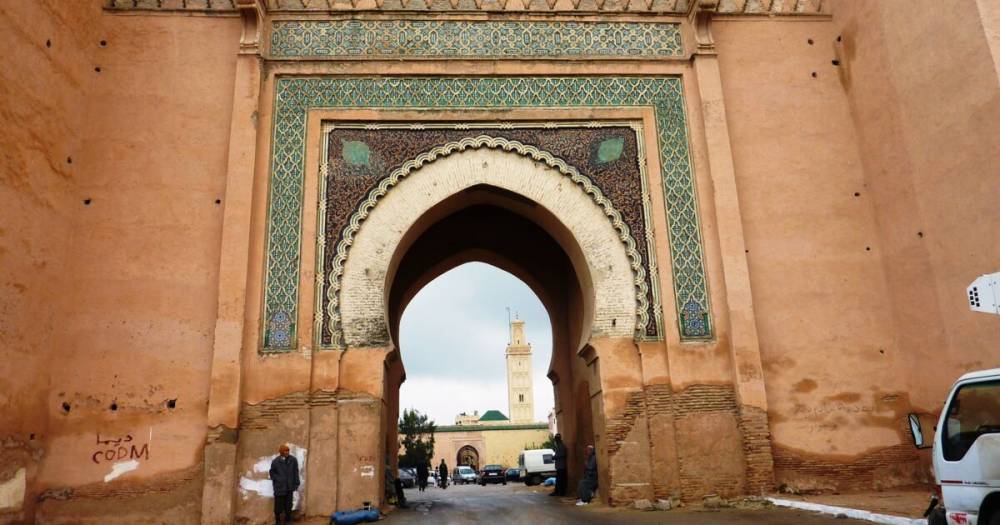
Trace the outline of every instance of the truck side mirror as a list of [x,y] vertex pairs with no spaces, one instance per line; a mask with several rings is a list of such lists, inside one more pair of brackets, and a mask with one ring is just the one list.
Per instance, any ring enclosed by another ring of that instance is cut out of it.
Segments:
[[917,449],[922,449],[931,448],[925,444],[921,424],[918,415],[914,413],[909,413],[908,418],[909,424],[914,444]]

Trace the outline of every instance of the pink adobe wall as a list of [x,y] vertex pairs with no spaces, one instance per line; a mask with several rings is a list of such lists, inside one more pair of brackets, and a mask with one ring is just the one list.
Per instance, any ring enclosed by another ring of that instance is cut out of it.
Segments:
[[[51,365],[48,351],[54,343],[53,333],[61,324],[67,248],[77,207],[76,189],[82,171],[79,162],[82,153],[85,95],[91,81],[90,52],[92,22],[99,9],[63,10],[58,0],[31,2],[4,2],[0,7],[0,45],[4,50],[4,65],[0,70],[0,159],[0,342],[0,438],[6,442],[0,453],[0,479],[8,480],[19,468],[25,468],[29,485],[36,477],[43,442],[47,437],[46,372]],[[23,509],[0,511],[0,522],[32,514],[32,498],[25,498]]]
[[[837,32],[827,18],[809,20],[721,19],[714,26],[736,174],[775,454],[776,481],[807,488],[837,485],[838,479],[820,479],[802,469],[803,460],[832,462],[831,471],[903,442],[901,421],[909,406],[905,396],[909,378],[899,372],[910,357],[899,352],[894,337],[890,298],[882,261],[876,217],[869,197],[848,102],[838,82],[833,47]],[[908,481],[908,473],[874,472],[872,482],[891,484]]]
[[978,275],[1000,270],[1000,217],[997,213],[1000,146],[1000,82],[990,45],[996,43],[996,15],[978,9],[986,4],[962,0],[943,8],[939,3],[923,0],[914,2],[839,2],[834,5],[834,23],[843,40],[834,47],[842,62],[840,84],[847,95],[858,134],[858,144],[877,219],[899,347],[906,353],[913,402],[922,409],[936,414],[951,383],[967,370],[1000,366],[1000,318],[969,311],[964,290]]
[[[226,161],[240,24],[237,17],[117,15],[104,12],[95,0],[69,11],[56,2],[19,2],[0,5],[0,38],[11,53],[0,75],[0,114],[5,122],[21,123],[0,130],[4,145],[0,163],[0,206],[4,211],[0,235],[0,329],[4,342],[0,366],[0,429],[13,429],[18,448],[5,450],[4,480],[20,462],[28,466],[28,505],[39,492],[67,487],[95,497],[115,497],[140,488],[166,491],[154,499],[135,498],[121,508],[119,519],[155,508],[186,522],[197,512],[216,304]],[[96,441],[127,436],[138,446],[139,467],[129,484],[103,482],[111,467],[102,458],[107,446]],[[46,499],[38,505],[36,519],[46,522],[70,515],[83,522],[108,516],[79,502]]]

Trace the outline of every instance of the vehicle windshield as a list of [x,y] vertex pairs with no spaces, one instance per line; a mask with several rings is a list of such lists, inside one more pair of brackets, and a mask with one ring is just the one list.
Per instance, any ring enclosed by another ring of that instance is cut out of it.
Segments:
[[473,469],[472,468],[467,466],[462,466],[464,467],[459,467],[459,472],[462,474],[467,474],[474,473]]
[[502,470],[502,466],[500,465],[488,465],[483,469],[486,470]]
[[979,436],[989,433],[1000,433],[1000,380],[961,386],[956,392],[949,405],[942,443],[942,450],[945,460],[952,461],[961,460]]

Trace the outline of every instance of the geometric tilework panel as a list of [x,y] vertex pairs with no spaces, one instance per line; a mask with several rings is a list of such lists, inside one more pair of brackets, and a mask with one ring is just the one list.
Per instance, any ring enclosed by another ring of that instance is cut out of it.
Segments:
[[690,160],[682,85],[678,77],[460,77],[412,78],[278,77],[276,85],[269,196],[263,320],[263,352],[287,351],[295,347],[297,330],[305,152],[306,117],[311,108],[483,108],[652,107],[655,113],[663,189],[667,210],[670,252],[680,332],[683,340],[711,338],[713,330],[703,256],[700,224]]
[[370,195],[407,162],[426,152],[466,138],[481,136],[499,137],[545,151],[569,165],[600,192],[599,205],[612,207],[622,222],[615,228],[628,239],[624,243],[635,272],[637,300],[637,338],[653,340],[662,338],[659,311],[661,307],[655,278],[655,257],[652,234],[647,227],[650,222],[649,200],[646,194],[645,170],[640,161],[640,136],[630,123],[502,123],[455,124],[443,123],[386,124],[337,122],[326,138],[328,144],[327,175],[323,185],[325,197],[320,263],[324,276],[320,291],[319,326],[321,347],[334,347],[335,337],[341,331],[334,324],[339,297],[335,297],[343,268],[336,262],[341,242],[348,250],[354,233],[344,234],[356,221],[360,207],[371,202]]
[[403,58],[441,58],[456,57],[486,59],[513,57],[571,57],[646,58],[682,56],[683,47],[678,23],[503,21],[365,20],[305,20],[301,21],[274,21],[272,28],[270,55],[275,58],[371,58],[380,57]]

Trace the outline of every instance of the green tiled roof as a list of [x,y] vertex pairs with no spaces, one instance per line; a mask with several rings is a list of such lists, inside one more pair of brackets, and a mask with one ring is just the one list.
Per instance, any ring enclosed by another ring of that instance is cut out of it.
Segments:
[[508,421],[509,419],[503,414],[497,410],[487,410],[478,420],[484,422],[489,421]]

